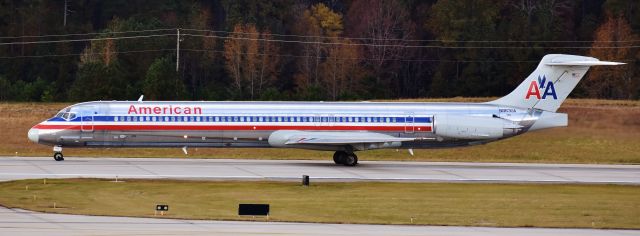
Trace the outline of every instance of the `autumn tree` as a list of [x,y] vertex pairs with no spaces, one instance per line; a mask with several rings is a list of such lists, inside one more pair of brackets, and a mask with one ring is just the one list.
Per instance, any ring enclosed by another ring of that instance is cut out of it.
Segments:
[[[632,32],[632,30],[626,19],[621,16],[613,16],[609,13],[605,21],[596,31],[594,37],[594,42],[588,54],[601,60],[620,61],[634,61],[639,57],[637,48],[633,44],[638,40],[638,36]],[[589,73],[582,85],[588,93],[590,97],[607,98],[631,98],[638,89],[640,83],[634,77],[632,68],[633,64],[621,66],[611,67],[595,67],[591,68]]]
[[346,39],[341,40],[334,40],[335,44],[327,48],[327,56],[321,66],[321,72],[322,84],[329,96],[330,100],[336,100],[343,95],[356,95],[357,90],[361,89],[360,84],[361,77],[358,72],[360,59],[359,47],[353,46],[353,41]]
[[342,15],[333,11],[321,2],[305,10],[299,17],[294,27],[294,33],[305,36],[298,39],[303,41],[299,46],[300,50],[300,58],[297,62],[298,72],[293,76],[299,93],[306,93],[308,88],[313,87],[318,88],[321,84],[321,79],[320,64],[324,61],[323,58],[330,49],[329,45],[338,40],[337,37],[342,35],[343,29]]
[[244,45],[243,41],[239,38],[243,37],[243,26],[239,24],[233,28],[233,31],[225,41],[224,48],[225,67],[233,81],[232,85],[238,93],[241,93],[243,85],[243,77],[241,69],[243,59],[242,57],[244,49]]
[[273,39],[270,31],[266,31],[261,34],[261,38],[259,48],[260,54],[258,55],[259,59],[258,70],[259,70],[258,79],[258,84],[257,93],[261,95],[263,94],[264,90],[269,88],[278,78],[280,74],[280,67],[281,59],[279,54],[280,52],[280,46],[276,43],[272,41]]
[[270,32],[259,33],[253,24],[242,25],[238,24],[225,42],[224,51],[224,55],[226,62],[225,66],[233,81],[234,89],[238,94],[238,98],[241,98],[248,94],[247,98],[254,99],[259,97],[263,87],[268,87],[278,76],[278,68],[279,60],[278,55],[279,51],[279,47],[273,43]]

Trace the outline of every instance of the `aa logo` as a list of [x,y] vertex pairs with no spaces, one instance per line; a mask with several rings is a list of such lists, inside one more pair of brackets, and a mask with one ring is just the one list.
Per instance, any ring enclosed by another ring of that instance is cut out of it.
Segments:
[[[546,99],[548,95],[549,96],[552,96],[554,100],[557,99],[556,91],[554,85],[552,81],[547,81],[546,76],[543,75],[542,77],[538,76],[537,81],[533,80],[530,85],[527,93],[525,99],[531,99],[529,98],[533,96],[539,99]],[[543,89],[544,93],[540,94]]]

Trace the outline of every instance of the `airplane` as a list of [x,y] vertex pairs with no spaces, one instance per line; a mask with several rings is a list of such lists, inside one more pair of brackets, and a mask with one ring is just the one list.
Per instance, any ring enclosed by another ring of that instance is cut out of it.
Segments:
[[590,57],[560,54],[550,54],[543,57],[536,69],[511,93],[494,101],[479,103],[368,102],[275,102],[143,101],[143,96],[137,101],[97,101],[80,103],[64,108],[53,117],[33,126],[28,132],[28,137],[32,142],[47,145],[53,145],[54,160],[63,161],[62,147],[180,147],[187,154],[187,147],[238,148],[294,148],[333,151],[333,159],[336,164],[348,166],[358,165],[358,158],[355,152],[382,148],[407,149],[413,156],[413,149],[444,148],[484,144],[522,134],[528,131],[568,126],[568,114],[555,112],[591,66],[606,65],[620,65],[625,63],[603,61]]

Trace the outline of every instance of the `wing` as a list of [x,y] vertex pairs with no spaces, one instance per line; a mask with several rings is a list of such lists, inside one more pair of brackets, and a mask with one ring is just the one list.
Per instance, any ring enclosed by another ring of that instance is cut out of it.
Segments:
[[364,144],[365,143],[381,143],[394,142],[413,141],[417,138],[401,137],[395,137],[390,135],[377,133],[367,132],[324,132],[302,131],[275,131],[269,138],[269,143],[274,146],[285,146],[309,144],[326,145]]

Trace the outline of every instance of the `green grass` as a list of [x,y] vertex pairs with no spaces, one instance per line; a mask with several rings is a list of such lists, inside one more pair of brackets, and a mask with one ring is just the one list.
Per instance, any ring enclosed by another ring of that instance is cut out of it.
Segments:
[[[475,147],[429,150],[415,150],[416,155],[412,157],[404,150],[376,150],[357,153],[361,160],[440,161],[503,162],[584,163],[640,164],[640,145],[637,145],[640,135],[640,101],[618,100],[568,99],[559,112],[569,113],[569,127],[552,129],[528,133],[514,138]],[[34,125],[52,115],[69,104],[55,103],[0,103],[0,131],[0,155],[19,156],[44,156],[48,157],[52,155],[51,147],[30,143],[26,136],[28,129]],[[330,161],[332,153],[328,152],[288,149],[215,149],[189,148],[189,158],[236,158],[259,159],[314,159]],[[66,149],[65,156],[124,157],[185,157],[179,148],[168,149],[164,148],[156,149],[147,148],[133,149]],[[456,102],[482,102],[493,98],[452,98],[450,99],[422,99],[400,100],[422,102],[426,101],[437,102],[451,101]]]
[[573,227],[596,228],[640,228],[640,186],[600,185],[583,185],[483,184],[445,183],[384,183],[380,182],[312,183],[310,187],[302,187],[299,183],[277,182],[211,182],[187,181],[132,180],[116,183],[109,180],[89,179],[69,179],[65,180],[48,180],[46,185],[40,180],[24,180],[0,183],[0,205],[47,212],[99,215],[154,217],[154,206],[161,203],[170,205],[170,210],[165,217],[176,218],[234,220],[248,220],[236,215],[238,203],[271,203],[270,221],[330,222],[342,223],[410,224],[413,216],[414,224],[516,227]]

